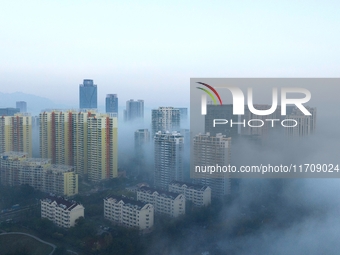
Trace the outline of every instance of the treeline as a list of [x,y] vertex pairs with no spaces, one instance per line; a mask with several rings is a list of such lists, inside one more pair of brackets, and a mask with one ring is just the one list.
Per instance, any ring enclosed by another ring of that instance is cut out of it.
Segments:
[[5,209],[10,208],[14,205],[19,203],[21,207],[22,206],[34,204],[38,202],[40,198],[41,198],[47,195],[46,194],[34,189],[34,188],[28,185],[12,186],[6,186],[0,185],[0,209]]

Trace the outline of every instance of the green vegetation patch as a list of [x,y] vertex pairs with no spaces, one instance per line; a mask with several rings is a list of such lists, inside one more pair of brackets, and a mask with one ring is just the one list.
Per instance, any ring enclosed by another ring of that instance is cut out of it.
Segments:
[[34,255],[48,255],[53,249],[52,247],[46,244],[44,244],[37,240],[31,237],[25,235],[17,234],[11,234],[7,235],[0,235],[0,253],[4,255],[10,255],[14,254],[27,255],[25,254]]

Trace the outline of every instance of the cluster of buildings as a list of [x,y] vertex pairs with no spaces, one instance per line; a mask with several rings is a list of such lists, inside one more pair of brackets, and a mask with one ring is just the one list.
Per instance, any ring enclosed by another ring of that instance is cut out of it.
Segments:
[[211,202],[211,189],[207,186],[175,181],[172,181],[168,186],[168,190],[156,189],[145,186],[142,186],[137,189],[137,199],[135,200],[128,199],[124,197],[116,197],[112,196],[104,199],[104,217],[116,224],[127,227],[136,228],[143,232],[148,232],[152,230],[155,215],[165,215],[172,218],[177,218],[186,213],[186,201],[191,201],[194,206],[199,207],[208,206]]
[[[168,187],[175,192],[154,189],[147,187],[142,187],[137,190],[137,200],[124,197],[111,196],[104,199],[104,218],[113,222],[114,224],[130,228],[138,229],[143,233],[147,233],[152,231],[154,224],[154,220],[155,214],[160,214],[175,218],[185,214],[186,200],[192,201],[194,205],[201,207],[211,204],[210,188],[208,187],[178,182],[174,182]],[[41,200],[41,217],[49,219],[59,227],[68,228],[75,226],[77,218],[84,217],[84,207],[75,201],[66,199],[60,196],[51,195]]]
[[[72,110],[61,111],[57,110],[40,112],[39,119],[39,127],[40,157],[44,159],[51,159],[52,164],[58,164],[71,166],[75,173],[86,176],[90,180],[95,182],[105,179],[113,178],[117,177],[117,145],[117,117],[112,117],[107,114],[101,114],[93,110],[76,111]],[[32,157],[32,117],[27,114],[17,113],[12,116],[0,116],[0,153],[4,153],[10,151],[23,152],[27,153],[29,157]]]
[[[98,109],[97,98],[97,85],[93,84],[93,80],[88,79],[84,79],[83,84],[79,84],[79,109]],[[124,111],[124,121],[131,121],[142,120],[144,117],[144,100],[135,100],[131,99],[126,102],[126,108]],[[107,94],[105,100],[105,109],[106,113],[113,117],[118,117],[118,98],[117,94]]]
[[[242,138],[260,144],[270,137],[271,132],[275,134],[275,132],[285,134],[291,138],[295,138],[309,136],[315,132],[316,124],[316,108],[306,107],[311,114],[306,116],[297,108],[292,106],[288,107],[286,116],[281,116],[281,107],[278,107],[272,114],[263,116],[257,115],[251,112],[247,105],[245,108],[245,112],[243,116],[233,115],[233,105],[218,105],[208,104],[204,122],[204,134],[196,134],[192,136],[191,159],[191,173],[195,183],[210,186],[213,197],[220,197],[231,193],[231,177],[230,172],[216,172],[212,174],[208,171],[194,171],[196,166],[203,168],[207,166],[227,166],[231,164],[231,150],[234,140]],[[213,125],[214,119],[226,120],[230,123],[237,123],[237,125],[224,124],[218,125]],[[271,107],[268,105],[255,105],[254,107],[259,110],[266,110]],[[288,122],[293,122],[287,128],[276,124],[284,120]],[[276,126],[270,121],[265,121],[268,119],[275,121]],[[252,125],[247,124],[251,121]]]
[[71,110],[65,111],[56,111],[43,112],[39,114],[40,124],[40,154],[42,158],[48,158],[52,159],[52,163],[69,165],[74,167],[76,173],[85,176],[90,180],[95,182],[105,179],[113,178],[117,177],[117,157],[118,143],[117,138],[118,134],[117,121],[117,117],[111,117],[110,115],[98,113],[94,110],[75,111]]
[[[79,110],[47,110],[40,113],[39,118],[34,118],[27,114],[27,106],[25,102],[17,102],[16,108],[0,109],[0,178],[2,185],[13,185],[28,184],[39,190],[64,196],[72,196],[78,193],[78,174],[94,182],[117,177],[118,173],[118,120],[118,94],[107,94],[105,102],[106,113],[97,113],[97,87],[92,80],[86,79],[79,86]],[[231,164],[231,155],[232,139],[241,135],[251,137],[264,137],[270,132],[269,121],[261,128],[249,126],[211,125],[214,119],[225,119],[239,122],[239,116],[233,115],[233,105],[208,105],[205,120],[204,134],[190,134],[189,130],[183,128],[187,121],[187,108],[161,107],[151,110],[151,132],[147,129],[137,129],[134,134],[136,165],[145,168],[145,146],[152,142],[154,162],[154,188],[142,187],[137,190],[137,200],[130,200],[126,198],[109,197],[104,199],[104,217],[120,225],[137,228],[144,231],[152,229],[154,222],[154,214],[164,214],[174,218],[185,214],[186,201],[190,201],[193,205],[201,207],[211,203],[211,197],[221,197],[231,193],[230,174],[224,171],[213,176],[208,172],[194,176],[193,183],[183,183],[186,169],[184,156],[191,137],[192,150],[191,155],[194,166],[220,165],[222,166]],[[61,220],[75,218],[68,215],[75,209],[80,216],[82,206],[66,200],[48,198],[42,202],[42,216],[52,220],[61,226],[68,227],[74,224],[73,220],[62,225]],[[308,108],[312,116],[302,115],[297,108],[290,108],[286,117],[297,122],[298,126],[284,129],[287,135],[294,137],[311,135],[316,129],[316,108]],[[144,116],[144,100],[130,100],[126,102],[123,119],[127,122],[142,123]],[[32,158],[32,127],[35,123],[39,128],[40,158]],[[245,106],[244,122],[253,119],[261,120],[265,117],[255,115]],[[276,111],[265,118],[280,119],[280,106]],[[256,109],[268,109],[268,105],[255,105]]]
[[[32,158],[32,126],[36,124],[39,128],[39,158],[51,159],[52,164],[59,164],[72,166],[76,174],[82,175],[95,182],[105,179],[117,177],[117,134],[118,98],[117,94],[108,94],[106,98],[106,114],[97,112],[97,87],[91,79],[86,79],[79,86],[79,104],[80,110],[47,110],[40,113],[38,118],[33,117],[26,113],[27,105],[23,102],[18,102],[18,106],[23,113],[4,113],[0,120],[0,153],[11,151],[26,152]],[[187,108],[160,107],[152,111],[152,122],[151,133],[146,129],[138,129],[135,133],[135,151],[138,165],[142,166],[145,158],[144,147],[153,138],[155,147],[155,162],[157,166],[155,172],[155,185],[160,188],[166,188],[169,182],[173,180],[183,181],[183,152],[184,136],[180,133],[173,131],[179,131],[182,122],[187,120]],[[144,100],[127,100],[123,118],[127,121],[143,120],[144,116]],[[175,169],[174,175],[169,173]]]
[[0,116],[12,116],[17,113],[27,113],[27,103],[24,101],[18,101],[16,102],[16,106],[15,108],[11,107],[4,108],[0,108]]
[[63,196],[72,196],[78,193],[78,176],[74,171],[73,167],[71,166],[56,164],[52,164],[50,159],[34,158],[30,158],[27,153],[10,151],[0,154],[0,176],[2,185],[15,186],[26,184],[31,186],[36,189],[48,193],[57,194]]

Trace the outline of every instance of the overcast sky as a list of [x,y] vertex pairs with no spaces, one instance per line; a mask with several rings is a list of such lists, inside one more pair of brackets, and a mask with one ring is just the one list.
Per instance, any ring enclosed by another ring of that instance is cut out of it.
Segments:
[[144,99],[147,107],[163,105],[189,106],[189,77],[339,77],[340,42],[339,1],[284,1],[188,1],[184,3],[180,1],[133,1],[2,1],[0,11],[0,60],[1,92],[14,92],[19,91],[49,98],[57,102],[78,105],[78,85],[86,78],[93,79],[98,86],[98,104],[104,104],[105,93],[117,93],[121,104],[129,99]]

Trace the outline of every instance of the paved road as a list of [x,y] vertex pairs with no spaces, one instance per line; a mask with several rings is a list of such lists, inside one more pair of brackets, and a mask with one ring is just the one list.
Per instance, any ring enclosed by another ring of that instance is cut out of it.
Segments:
[[23,213],[24,212],[33,209],[34,209],[39,205],[29,205],[27,206],[21,207],[21,208],[6,212],[2,213],[0,213],[0,221],[4,221],[8,219],[11,219],[16,220],[21,218]]
[[17,234],[25,235],[33,238],[40,242],[48,245],[52,247],[53,249],[49,255],[52,255],[54,252],[56,248],[56,245],[53,244],[42,240],[39,238],[33,235],[21,232],[9,232],[7,233],[0,233],[0,235],[4,235]]
[[67,252],[72,253],[78,255],[78,253],[74,251],[71,250],[67,250]]

